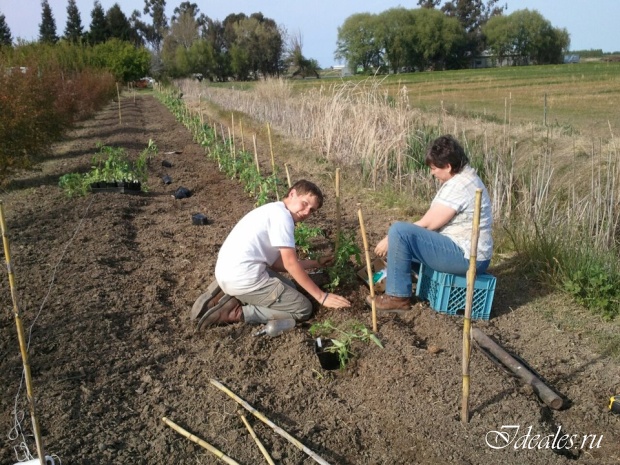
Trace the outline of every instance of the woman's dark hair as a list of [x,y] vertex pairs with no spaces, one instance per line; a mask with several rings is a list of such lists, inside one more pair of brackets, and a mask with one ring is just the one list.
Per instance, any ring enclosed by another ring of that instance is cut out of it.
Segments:
[[438,168],[444,168],[449,164],[451,167],[451,174],[457,174],[470,162],[462,147],[456,139],[450,135],[444,135],[434,140],[427,152],[425,158],[425,163],[428,167],[432,165]]
[[317,198],[318,204],[318,208],[321,208],[323,204],[324,198],[322,193],[318,186],[311,182],[306,180],[299,180],[288,190],[287,196],[290,194],[291,190],[295,189],[298,195],[312,194]]

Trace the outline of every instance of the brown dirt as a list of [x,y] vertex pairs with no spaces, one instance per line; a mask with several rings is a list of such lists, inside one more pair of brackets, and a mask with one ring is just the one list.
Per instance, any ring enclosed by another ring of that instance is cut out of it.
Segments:
[[[243,464],[265,463],[238,415],[244,412],[277,464],[303,464],[312,460],[208,382],[218,380],[331,464],[560,464],[569,463],[608,464],[620,462],[620,417],[610,414],[606,407],[610,394],[620,387],[618,364],[606,353],[601,353],[582,332],[567,330],[544,315],[549,306],[569,304],[522,279],[509,267],[497,267],[498,287],[491,321],[473,323],[539,371],[567,400],[567,409],[549,410],[531,390],[493,365],[479,350],[472,350],[471,419],[467,426],[460,423],[462,319],[440,314],[419,303],[408,316],[380,316],[378,333],[386,348],[362,344],[354,345],[355,357],[344,371],[322,371],[313,352],[306,324],[275,339],[253,337],[256,328],[238,324],[197,333],[188,318],[190,306],[212,278],[218,248],[236,221],[254,205],[237,181],[226,178],[192,140],[190,133],[149,94],[123,100],[121,126],[114,103],[72,132],[40,169],[16,176],[2,193],[19,305],[30,342],[30,357],[37,412],[47,454],[56,454],[64,463],[87,464],[202,464],[221,463],[213,455],[166,426],[160,418],[167,417]],[[135,157],[146,145],[153,138],[160,150],[150,169],[150,192],[135,196],[107,192],[70,200],[56,185],[63,173],[88,170],[97,142],[123,147]],[[8,282],[1,278],[4,316],[0,321],[0,363],[3,380],[0,417],[2,437],[0,463],[13,464],[19,440],[8,438],[14,422],[13,407],[19,389],[18,410],[26,415],[22,425],[27,435],[31,431],[24,386],[20,382],[22,366]],[[578,439],[577,447],[553,451],[535,438],[529,443],[494,450],[484,442],[488,432],[500,430],[504,425],[519,425],[519,435],[554,435],[559,430]],[[340,311],[321,309],[314,319],[359,320],[370,326],[370,314],[362,301],[368,290],[358,283],[340,291],[354,302],[353,308]],[[315,174],[329,196],[326,207],[311,222],[333,231],[334,199],[324,174]],[[396,213],[375,211],[368,219],[368,233],[373,244]],[[344,225],[357,228],[355,199],[344,206]],[[581,439],[587,434],[601,436],[600,448],[581,448]],[[192,189],[192,197],[177,201],[170,195],[179,185]],[[211,219],[209,226],[193,226],[190,215],[201,211]],[[167,172],[174,183],[164,186],[159,177]],[[163,158],[173,161],[173,168],[161,168]],[[30,450],[35,453],[33,437],[26,437]],[[594,320],[585,314],[581,316],[588,325]],[[177,149],[181,154],[163,155]]]

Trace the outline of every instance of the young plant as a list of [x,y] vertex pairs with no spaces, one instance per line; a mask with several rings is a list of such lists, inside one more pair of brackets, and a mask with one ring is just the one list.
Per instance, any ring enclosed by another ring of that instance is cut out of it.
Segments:
[[300,256],[304,257],[308,257],[310,254],[311,244],[310,239],[324,235],[323,234],[322,229],[318,227],[311,227],[302,222],[296,224],[294,234],[296,247],[299,252]]
[[356,321],[352,321],[345,324],[343,328],[336,326],[329,318],[327,321],[314,323],[308,330],[313,338],[320,337],[329,338],[333,344],[325,348],[326,351],[338,354],[341,369],[345,368],[350,359],[354,354],[351,349],[351,347],[354,341],[360,341],[365,343],[372,342],[381,348],[383,348],[381,341],[364,325]]
[[328,290],[332,291],[342,284],[348,284],[354,282],[356,279],[355,269],[351,266],[351,257],[354,258],[356,266],[361,266],[361,250],[355,241],[355,235],[354,231],[348,232],[341,231],[339,235],[338,246],[334,254],[334,264],[326,270],[330,281],[326,286]]

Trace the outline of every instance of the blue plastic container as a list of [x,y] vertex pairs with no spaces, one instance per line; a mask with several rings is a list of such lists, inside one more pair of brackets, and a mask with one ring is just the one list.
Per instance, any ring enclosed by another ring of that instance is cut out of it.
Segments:
[[[420,266],[419,278],[416,288],[416,294],[420,299],[429,301],[430,307],[439,312],[451,315],[464,315],[467,287],[466,277],[447,273],[438,272],[423,264]],[[472,319],[489,320],[496,284],[496,278],[489,274],[485,273],[476,275],[472,305]]]

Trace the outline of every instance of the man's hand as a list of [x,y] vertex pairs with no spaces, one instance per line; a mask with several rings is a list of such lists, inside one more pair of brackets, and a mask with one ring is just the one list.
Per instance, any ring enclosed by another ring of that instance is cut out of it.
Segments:
[[375,254],[380,257],[385,257],[387,256],[388,248],[388,236],[385,237],[379,242],[375,248]]
[[324,255],[326,256],[322,256],[317,259],[318,266],[321,268],[329,267],[333,265],[335,261],[335,257],[332,255]]
[[326,293],[323,298],[321,305],[330,308],[341,308],[350,307],[351,303],[345,298],[341,296],[334,294],[330,293]]

